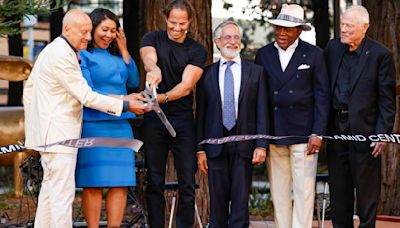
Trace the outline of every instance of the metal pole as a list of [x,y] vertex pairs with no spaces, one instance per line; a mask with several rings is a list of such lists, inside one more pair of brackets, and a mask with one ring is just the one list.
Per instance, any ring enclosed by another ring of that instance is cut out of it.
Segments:
[[198,208],[195,200],[195,211],[197,220],[200,228],[203,228],[203,226],[199,213]]
[[325,215],[327,200],[328,194],[327,196],[328,192],[328,182],[326,182],[324,186],[323,202],[322,218],[322,223],[321,228],[324,228]]
[[170,215],[169,224],[168,228],[172,228],[172,225],[174,213],[176,201],[176,197],[177,199],[176,194],[174,190],[172,201]]
[[28,39],[27,44],[28,48],[29,52],[28,50],[29,56],[28,54],[28,59],[32,61],[34,60],[34,40],[33,31],[33,27],[31,27],[33,26],[29,27],[28,32]]
[[26,15],[28,16],[24,16],[24,26],[28,27],[28,38],[27,42],[28,50],[28,59],[32,61],[34,60],[34,39],[33,28],[37,22],[37,19],[35,15]]

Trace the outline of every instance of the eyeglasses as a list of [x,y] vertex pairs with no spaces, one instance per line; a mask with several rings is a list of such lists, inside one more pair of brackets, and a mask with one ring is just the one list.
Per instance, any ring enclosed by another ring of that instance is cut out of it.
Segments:
[[343,29],[346,29],[344,28],[349,29],[354,29],[355,28],[357,24],[353,24],[345,23],[341,22],[343,23],[340,23],[340,27]]
[[230,35],[226,35],[221,37],[218,39],[223,39],[225,41],[229,41],[233,38],[234,41],[239,41],[241,40],[241,36],[237,35],[232,36]]

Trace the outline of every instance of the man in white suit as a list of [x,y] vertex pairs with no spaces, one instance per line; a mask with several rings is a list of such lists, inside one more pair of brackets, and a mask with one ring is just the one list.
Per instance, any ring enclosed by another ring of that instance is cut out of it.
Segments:
[[88,43],[91,39],[92,24],[90,19],[83,11],[76,9],[67,12],[63,20],[63,27],[62,36],[58,37],[43,50],[37,60],[30,76],[25,86],[23,99],[25,108],[26,146],[40,151],[43,170],[43,179],[39,196],[38,207],[36,212],[35,227],[42,228],[72,227],[72,205],[75,193],[75,172],[77,149],[60,146],[42,148],[37,146],[49,144],[70,139],[80,138],[82,121],[82,105],[102,111],[112,115],[119,116],[124,111],[130,111],[140,114],[147,110],[147,106],[139,101],[141,95],[133,94],[125,96],[121,95],[102,95],[92,91],[83,77],[79,65],[77,51],[86,49]]

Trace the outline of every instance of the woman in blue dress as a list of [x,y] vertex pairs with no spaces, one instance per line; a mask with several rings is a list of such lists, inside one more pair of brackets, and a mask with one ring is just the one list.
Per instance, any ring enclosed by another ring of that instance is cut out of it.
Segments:
[[[79,149],[76,173],[76,187],[83,187],[82,205],[85,218],[89,227],[98,227],[101,214],[103,188],[108,188],[106,199],[107,218],[109,227],[119,227],[124,216],[128,187],[136,185],[134,151],[126,148],[115,148],[99,147]],[[127,93],[126,87],[133,88],[139,86],[139,77],[137,67],[128,52],[124,33],[115,14],[108,10],[98,8],[89,15],[93,23],[92,40],[88,46],[88,51],[80,51],[81,68],[85,78],[92,89],[100,93],[117,96],[122,99]],[[83,120],[82,137],[101,137],[124,138],[133,138],[133,133],[128,119],[136,117],[133,113],[125,112],[119,118],[85,107],[83,113]]]

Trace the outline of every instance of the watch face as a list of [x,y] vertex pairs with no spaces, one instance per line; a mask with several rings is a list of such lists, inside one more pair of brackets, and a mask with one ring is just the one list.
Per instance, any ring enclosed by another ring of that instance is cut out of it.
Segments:
[[167,103],[168,101],[168,96],[165,92],[164,94],[164,103]]

